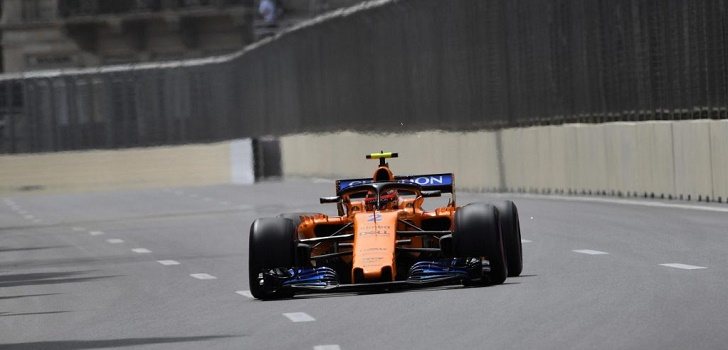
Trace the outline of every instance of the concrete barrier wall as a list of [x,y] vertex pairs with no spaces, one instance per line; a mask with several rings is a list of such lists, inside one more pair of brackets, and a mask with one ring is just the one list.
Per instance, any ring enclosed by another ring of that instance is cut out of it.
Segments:
[[217,143],[116,150],[48,153],[42,154],[0,156],[0,193],[5,193],[34,190],[53,191],[73,191],[170,186],[189,186],[234,183],[254,183],[252,149],[250,139]]
[[725,201],[728,197],[728,120],[700,120],[696,121],[575,124],[460,133],[454,132],[421,132],[410,134],[365,134],[350,132],[283,136],[281,143],[283,174],[287,176],[313,176],[330,178],[368,176],[376,165],[363,159],[364,154],[384,149],[399,152],[402,158],[390,161],[395,173],[455,172],[457,188],[482,191],[506,190],[520,192],[589,194],[673,198],[709,201]]
[[728,120],[713,121],[710,126],[711,155],[713,196],[721,197],[728,202]]
[[[454,172],[456,176],[456,183],[460,186],[475,190],[493,190],[499,187],[499,173],[495,132],[464,133],[424,132],[409,134],[362,134],[350,132],[310,134],[287,136],[281,139],[282,164],[284,176],[307,176],[330,178],[372,176],[376,162],[363,159],[365,154],[381,150],[395,150],[403,156],[390,161],[393,170],[399,174],[408,174],[444,172]],[[479,150],[483,150],[477,157],[472,156]]]

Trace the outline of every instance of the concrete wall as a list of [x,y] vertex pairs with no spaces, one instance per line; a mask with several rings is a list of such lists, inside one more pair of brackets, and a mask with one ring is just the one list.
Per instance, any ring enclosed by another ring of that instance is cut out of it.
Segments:
[[724,201],[728,199],[728,120],[697,120],[693,121],[590,124],[574,124],[461,133],[451,132],[421,132],[409,134],[364,134],[350,132],[294,135],[281,138],[283,174],[287,176],[346,177],[368,176],[376,164],[363,159],[364,154],[379,150],[398,151],[402,158],[390,161],[395,173],[455,172],[456,186],[462,189],[494,191],[499,190],[522,192],[590,194],[676,198],[707,201]]
[[[377,161],[364,160],[364,155],[381,150],[393,150],[400,153],[401,158],[390,160],[390,165],[396,174],[409,174],[445,172],[455,172],[457,184],[475,190],[491,190],[498,187],[499,181],[495,134],[491,132],[467,133],[423,132],[408,134],[362,134],[351,132],[294,135],[281,138],[282,166],[284,176],[308,176],[329,178],[342,177],[366,177],[372,175]],[[481,150],[477,157],[472,156]]]
[[244,184],[254,182],[252,148],[250,140],[246,139],[219,143],[116,150],[108,150],[0,156],[0,194],[28,190],[55,191],[73,191],[173,186],[191,186],[233,183]]

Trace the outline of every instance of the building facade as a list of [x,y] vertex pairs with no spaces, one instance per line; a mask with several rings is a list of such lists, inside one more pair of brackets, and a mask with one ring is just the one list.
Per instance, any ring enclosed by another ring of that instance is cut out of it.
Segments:
[[254,40],[253,29],[255,0],[2,0],[2,17],[0,23],[4,72],[16,72],[49,69],[76,68],[102,65],[186,59],[229,53],[240,49]]

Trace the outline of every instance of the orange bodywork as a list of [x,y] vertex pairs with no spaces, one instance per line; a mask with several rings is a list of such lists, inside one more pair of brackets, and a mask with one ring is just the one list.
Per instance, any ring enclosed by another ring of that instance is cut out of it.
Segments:
[[395,211],[382,212],[377,211],[362,213],[355,213],[354,218],[354,241],[353,258],[352,279],[379,280],[383,275],[388,273],[392,275],[391,279],[396,277],[395,252],[397,219],[399,213]]
[[[408,248],[424,248],[433,246],[432,238],[420,237],[398,237],[397,231],[404,231],[413,229],[407,223],[421,228],[424,221],[437,222],[440,230],[451,230],[456,207],[453,199],[447,206],[426,212],[422,207],[424,200],[423,196],[410,196],[410,198],[399,198],[390,205],[379,210],[368,208],[364,200],[352,198],[342,198],[344,212],[342,216],[329,216],[321,214],[303,217],[298,228],[299,239],[305,239],[332,235],[338,229],[353,233],[353,237],[346,242],[314,244],[311,248],[311,256],[348,252],[352,254],[342,255],[342,260],[351,266],[351,283],[393,281],[397,279],[397,261],[400,254],[406,254],[416,258],[421,252],[397,251],[397,247]],[[383,172],[387,171],[389,179],[394,179],[387,166],[378,168],[373,177],[374,181],[382,181]]]

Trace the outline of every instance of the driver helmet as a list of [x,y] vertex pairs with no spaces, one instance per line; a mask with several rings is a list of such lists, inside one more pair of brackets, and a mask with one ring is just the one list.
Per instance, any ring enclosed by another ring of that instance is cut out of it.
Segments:
[[398,201],[398,195],[397,190],[393,189],[384,191],[380,195],[379,205],[377,208],[376,198],[376,194],[372,192],[373,193],[368,194],[367,198],[365,199],[365,203],[367,210],[375,210],[375,206],[377,210],[389,209],[393,209],[397,207]]

